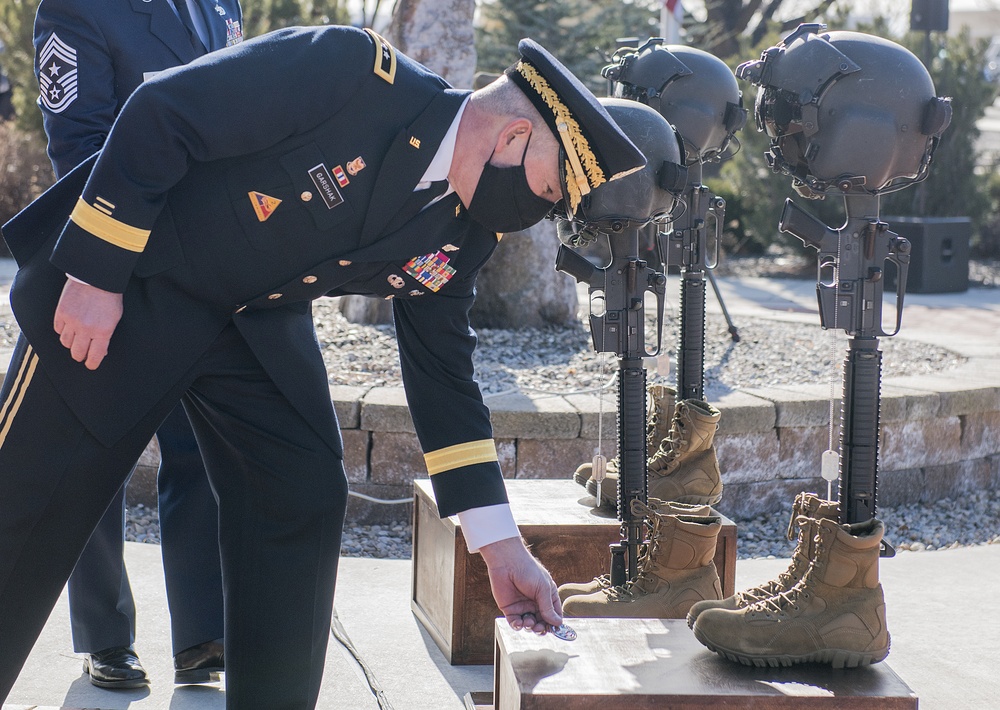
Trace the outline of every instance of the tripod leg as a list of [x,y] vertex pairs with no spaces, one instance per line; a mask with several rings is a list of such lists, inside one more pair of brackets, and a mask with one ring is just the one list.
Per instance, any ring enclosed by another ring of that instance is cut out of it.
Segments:
[[740,337],[738,331],[729,314],[719,289],[712,271],[706,269],[705,273],[712,287],[727,323],[729,332],[732,338],[733,342],[740,342]]

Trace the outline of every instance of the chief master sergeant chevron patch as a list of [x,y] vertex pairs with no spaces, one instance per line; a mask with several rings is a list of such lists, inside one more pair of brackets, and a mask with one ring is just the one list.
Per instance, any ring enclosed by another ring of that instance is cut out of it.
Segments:
[[40,100],[45,107],[54,113],[61,113],[77,98],[77,50],[64,42],[53,32],[43,46],[39,55],[39,72]]

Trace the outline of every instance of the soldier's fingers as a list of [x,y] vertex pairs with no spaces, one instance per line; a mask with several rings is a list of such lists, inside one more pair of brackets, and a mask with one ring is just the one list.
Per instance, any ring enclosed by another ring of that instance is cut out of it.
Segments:
[[109,341],[108,339],[95,339],[90,341],[90,345],[85,364],[88,369],[95,371],[107,354]]
[[70,341],[69,345],[65,342],[66,336],[65,334],[59,338],[63,345],[69,348],[71,356],[76,362],[84,362],[87,358],[91,342],[90,338],[79,334],[69,336]]
[[519,614],[506,614],[505,617],[509,625],[512,629],[516,631],[520,631],[524,626],[522,616]]
[[59,340],[62,345],[68,349],[71,349],[74,342],[74,332],[68,328],[64,328],[60,331],[56,331],[60,334]]

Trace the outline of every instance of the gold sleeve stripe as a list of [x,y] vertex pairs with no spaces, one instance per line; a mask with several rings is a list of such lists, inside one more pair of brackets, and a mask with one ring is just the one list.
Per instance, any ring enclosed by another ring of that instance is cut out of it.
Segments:
[[499,461],[495,444],[492,439],[486,439],[459,444],[425,454],[424,458],[430,476],[470,465]]
[[19,371],[11,389],[10,397],[0,409],[0,422],[3,422],[3,426],[0,430],[0,448],[2,448],[17,412],[22,403],[27,389],[33,377],[38,361],[38,357],[30,346],[27,349]]
[[132,252],[140,253],[144,250],[151,230],[143,230],[118,221],[85,202],[80,198],[70,216],[71,220],[84,230],[101,239],[113,245]]

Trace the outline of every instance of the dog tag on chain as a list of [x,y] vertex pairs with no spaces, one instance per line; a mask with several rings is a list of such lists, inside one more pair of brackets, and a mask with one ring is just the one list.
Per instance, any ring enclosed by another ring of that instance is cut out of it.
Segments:
[[821,459],[821,477],[829,482],[836,481],[839,477],[839,467],[840,461],[839,452],[832,450],[827,450],[823,452]]
[[824,451],[821,457],[821,477],[828,482],[828,491],[827,495],[828,499],[832,499],[832,483],[839,478],[840,458],[838,451],[828,450]]
[[550,625],[549,630],[555,637],[565,641],[573,641],[577,639],[577,632],[565,624],[563,624],[557,627]]
[[602,483],[606,476],[607,460],[603,454],[597,453],[592,460],[592,476],[596,484],[596,499],[598,508],[601,504]]

